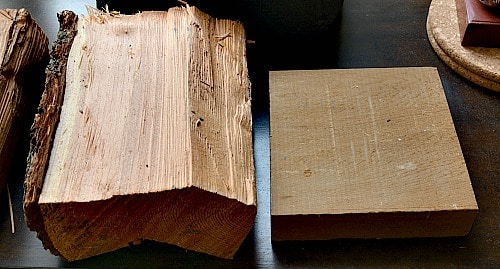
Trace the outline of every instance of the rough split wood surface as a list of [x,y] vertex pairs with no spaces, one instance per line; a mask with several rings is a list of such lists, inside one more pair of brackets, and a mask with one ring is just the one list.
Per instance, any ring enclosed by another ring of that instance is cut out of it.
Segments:
[[[62,28],[49,71],[44,99],[34,125],[30,168],[27,172],[25,210],[29,226],[37,231],[46,248],[69,260],[77,260],[115,250],[135,242],[148,239],[177,245],[188,249],[226,258],[232,257],[252,227],[256,212],[256,198],[252,146],[252,126],[250,100],[250,84],[247,71],[245,34],[242,24],[232,21],[215,19],[190,6],[171,9],[167,12],[146,12],[133,15],[106,14],[96,10],[89,10],[89,15],[78,19],[68,11],[59,17]],[[58,121],[60,107],[60,120],[54,135],[55,125]]]
[[27,10],[4,9],[0,11],[0,193],[7,179],[7,175],[12,161],[16,145],[21,129],[30,105],[40,97],[40,92],[32,82],[39,81],[38,77],[43,76],[43,66],[48,58],[48,40],[44,33],[31,16]]

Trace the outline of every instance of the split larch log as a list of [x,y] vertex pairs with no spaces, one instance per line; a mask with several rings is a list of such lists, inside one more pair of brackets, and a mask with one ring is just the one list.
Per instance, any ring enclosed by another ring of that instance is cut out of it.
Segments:
[[[25,206],[28,221],[50,251],[69,260],[76,260],[112,251],[146,239],[173,244],[184,248],[225,258],[232,258],[252,227],[256,212],[256,198],[252,146],[252,126],[250,100],[250,86],[246,62],[246,40],[243,26],[238,22],[215,19],[193,7],[172,8],[167,12],[146,12],[133,15],[110,14],[91,9],[88,16],[77,19],[69,13],[60,18],[61,23],[73,22],[62,28],[78,27],[68,32],[76,34],[67,57],[65,87],[57,89],[54,97],[64,92],[60,117],[49,158],[46,151],[50,143],[32,149],[31,159],[44,161],[33,162],[28,173]],[[34,140],[46,140],[47,123],[41,122],[34,130]],[[47,98],[41,107],[61,106],[50,102],[59,98]],[[52,92],[59,83],[47,83],[46,93]],[[68,42],[67,34],[60,34]]]

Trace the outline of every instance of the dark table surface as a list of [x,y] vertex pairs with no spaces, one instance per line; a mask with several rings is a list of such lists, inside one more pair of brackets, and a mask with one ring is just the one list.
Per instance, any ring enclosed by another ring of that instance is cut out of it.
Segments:
[[[345,0],[340,20],[329,31],[315,37],[296,39],[290,37],[290,45],[286,46],[263,42],[249,45],[248,58],[253,90],[254,144],[258,198],[258,211],[255,225],[233,260],[223,260],[165,244],[150,242],[80,261],[69,263],[45,251],[34,233],[27,230],[22,211],[22,164],[18,165],[9,180],[9,187],[12,194],[16,232],[12,235],[10,226],[7,196],[5,190],[0,196],[0,267],[103,267],[120,268],[124,267],[161,268],[168,267],[233,268],[246,267],[327,268],[500,268],[500,101],[499,94],[475,86],[452,71],[436,56],[427,39],[425,23],[430,0]],[[369,67],[401,67],[405,66],[434,66],[438,68],[480,209],[477,219],[469,235],[462,238],[408,239],[374,240],[338,240],[315,242],[293,242],[272,244],[270,238],[270,193],[268,71],[280,69],[358,68]],[[85,12],[84,4],[95,6],[95,1],[31,0],[1,0],[0,8],[28,8],[51,40],[55,39],[58,24],[55,14],[65,8],[81,13]],[[24,156],[21,149],[19,155]]]

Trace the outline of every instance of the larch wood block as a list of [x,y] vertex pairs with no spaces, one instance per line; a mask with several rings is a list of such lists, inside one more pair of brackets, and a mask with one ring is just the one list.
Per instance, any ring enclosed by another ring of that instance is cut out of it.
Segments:
[[[184,248],[224,258],[232,258],[253,225],[256,212],[256,197],[252,145],[252,124],[250,100],[250,87],[246,59],[246,40],[243,26],[235,21],[215,19],[193,7],[171,8],[168,12],[144,12],[133,16],[89,10],[88,16],[78,18],[68,11],[60,15],[61,28],[55,62],[62,65],[52,66],[56,73],[48,76],[43,107],[35,122],[30,168],[27,173],[25,211],[30,228],[37,231],[46,248],[68,260],[77,260],[112,251],[147,239],[177,245]],[[52,126],[57,121],[59,107],[60,117],[56,132]],[[51,148],[50,132],[55,132]]]
[[433,68],[388,68],[300,71],[270,71],[271,173],[271,219],[273,240],[323,240],[339,238],[396,238],[462,236],[468,233],[476,216],[478,209],[469,177],[437,70]]
[[[16,144],[22,130],[32,105],[39,101],[40,95],[40,89],[43,89],[43,80],[39,80],[44,74],[44,65],[48,59],[48,40],[46,36],[26,9],[2,9],[0,13],[0,194],[7,179],[16,149]],[[42,82],[38,88],[35,82]]]

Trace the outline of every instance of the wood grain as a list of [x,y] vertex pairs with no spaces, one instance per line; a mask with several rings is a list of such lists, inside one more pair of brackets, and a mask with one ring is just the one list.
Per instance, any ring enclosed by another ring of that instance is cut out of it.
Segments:
[[37,219],[44,224],[42,239],[51,250],[69,260],[81,259],[107,252],[147,239],[174,244],[188,249],[226,258],[232,257],[252,226],[256,212],[256,196],[252,148],[252,126],[250,102],[250,87],[245,56],[246,41],[243,26],[235,21],[215,19],[193,7],[173,8],[166,12],[145,12],[133,16],[103,13],[94,9],[89,9],[89,15],[79,19],[77,31],[68,59],[63,106],[38,203],[43,217]]
[[0,194],[7,179],[16,148],[16,144],[23,126],[34,100],[38,100],[40,95],[30,82],[33,81],[38,81],[38,77],[43,74],[43,65],[46,61],[48,57],[48,39],[26,9],[2,9],[0,12]]
[[371,69],[300,71],[278,71],[270,73],[271,127],[271,194],[272,236],[274,240],[352,238],[456,236],[468,234],[477,212],[476,202],[458,140],[437,71],[433,68],[381,68]]

